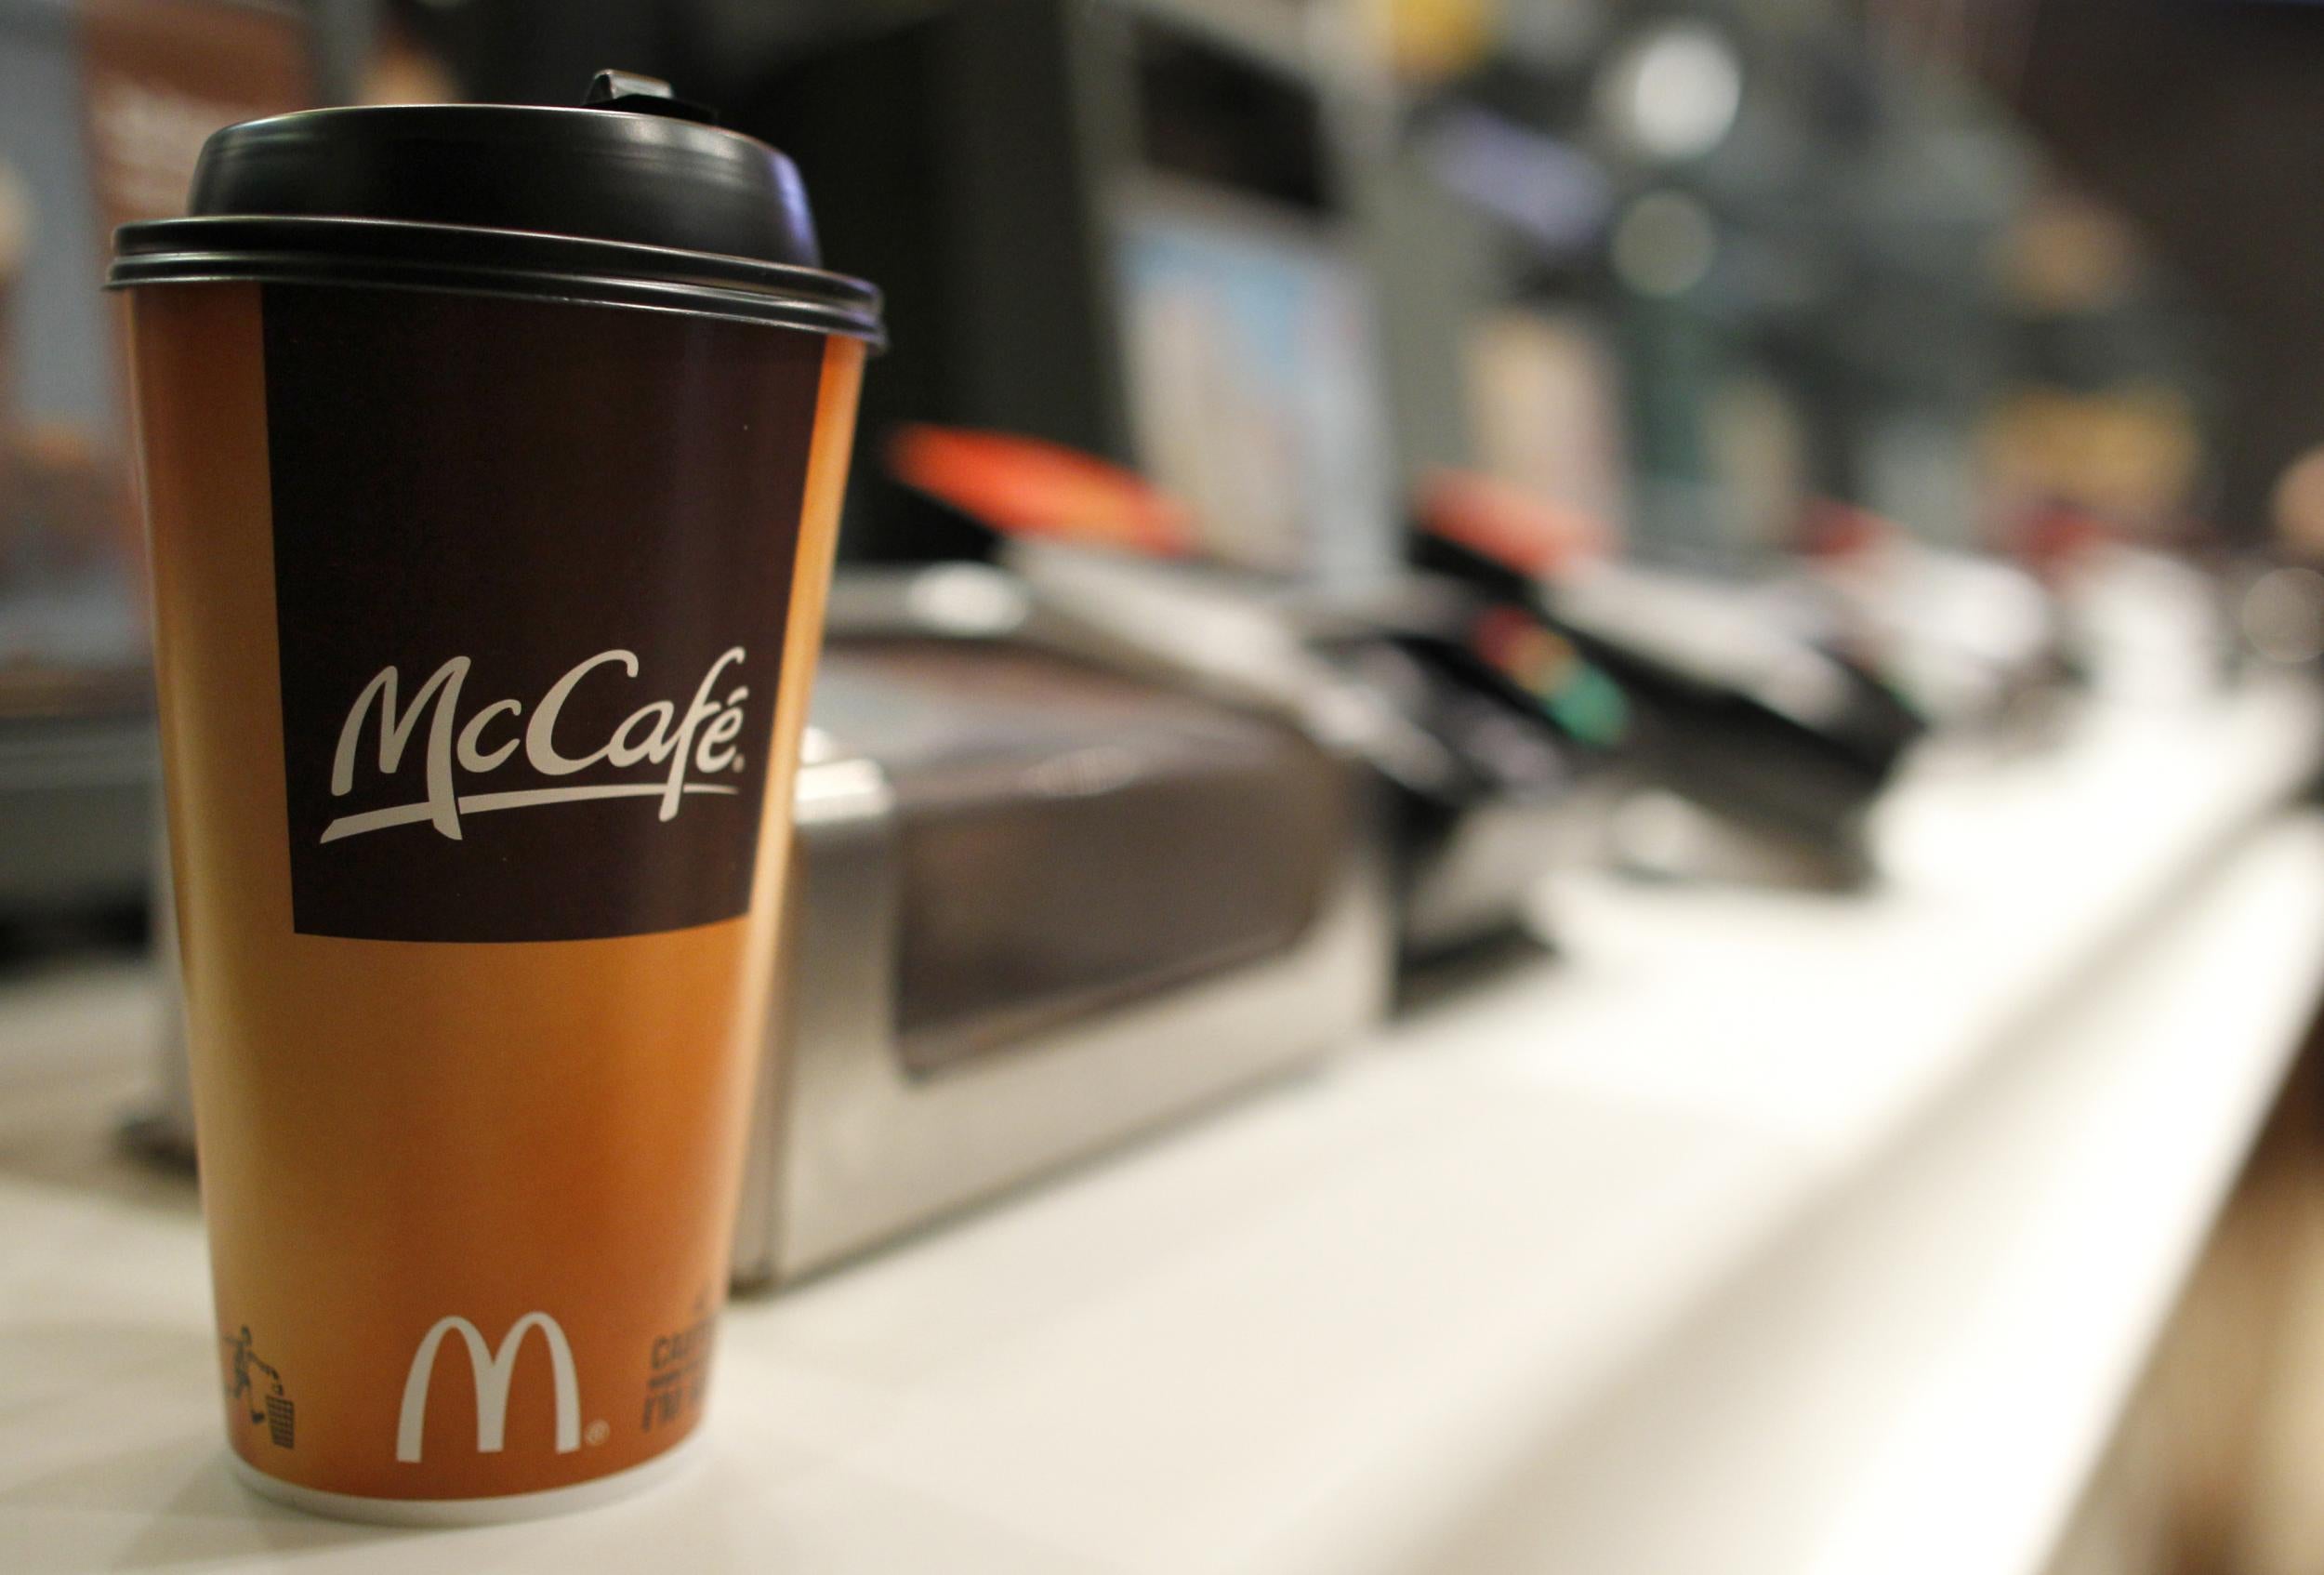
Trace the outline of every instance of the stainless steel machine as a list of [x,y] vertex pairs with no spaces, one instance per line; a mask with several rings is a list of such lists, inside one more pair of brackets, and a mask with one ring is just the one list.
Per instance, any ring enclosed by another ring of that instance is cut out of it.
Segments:
[[1301,704],[1297,679],[1269,690],[1261,660],[1230,696],[1232,659],[1208,682],[1123,621],[1068,615],[1015,577],[976,566],[855,578],[838,596],[800,785],[785,985],[774,1007],[735,1244],[738,1282],[786,1283],[1347,1043],[1378,1017],[1387,995],[1393,946],[1366,772]]

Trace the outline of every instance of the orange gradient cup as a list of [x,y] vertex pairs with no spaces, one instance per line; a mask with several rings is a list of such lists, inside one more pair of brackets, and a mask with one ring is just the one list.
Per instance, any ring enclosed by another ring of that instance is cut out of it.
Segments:
[[[160,703],[195,1109],[229,1439],[239,1472],[259,1491],[319,1512],[398,1520],[485,1519],[583,1502],[648,1478],[701,1424],[773,948],[793,785],[876,297],[794,261],[683,256],[625,234],[495,230],[465,214],[242,213],[235,194],[289,206],[280,168],[238,176],[234,157],[285,157],[234,127],[204,156],[219,215],[125,229],[114,279],[128,288],[152,565]],[[350,110],[300,117],[310,160],[387,164],[462,137],[511,165],[677,140],[682,154],[789,168],[749,139],[617,105],[603,110]],[[605,211],[658,223],[652,203]]]

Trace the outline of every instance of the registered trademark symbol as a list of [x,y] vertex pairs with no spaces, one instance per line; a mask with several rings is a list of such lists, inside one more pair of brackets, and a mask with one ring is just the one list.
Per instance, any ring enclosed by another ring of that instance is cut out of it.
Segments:
[[612,1429],[606,1421],[600,1419],[588,1423],[584,1436],[586,1443],[592,1447],[601,1446],[607,1442],[611,1436]]

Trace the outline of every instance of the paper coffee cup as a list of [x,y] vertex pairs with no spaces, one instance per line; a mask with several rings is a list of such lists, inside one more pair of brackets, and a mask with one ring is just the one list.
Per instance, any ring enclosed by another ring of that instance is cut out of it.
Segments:
[[409,106],[315,112],[228,128],[205,150],[190,218],[125,227],[112,279],[128,289],[152,562],[159,691],[197,1128],[230,1446],[259,1490],[322,1512],[398,1519],[490,1518],[588,1501],[650,1475],[702,1422],[789,829],[791,791],[866,349],[879,333],[875,292],[820,269],[799,178],[777,152],[618,90],[589,109]]

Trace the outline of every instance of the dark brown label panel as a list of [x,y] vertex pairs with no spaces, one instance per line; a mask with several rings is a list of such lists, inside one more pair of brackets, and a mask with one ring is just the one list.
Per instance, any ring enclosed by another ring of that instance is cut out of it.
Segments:
[[294,919],[298,933],[385,940],[479,942],[587,939],[677,929],[737,917],[748,905],[823,347],[811,334],[677,314],[392,290],[269,286],[265,298],[267,390]]

